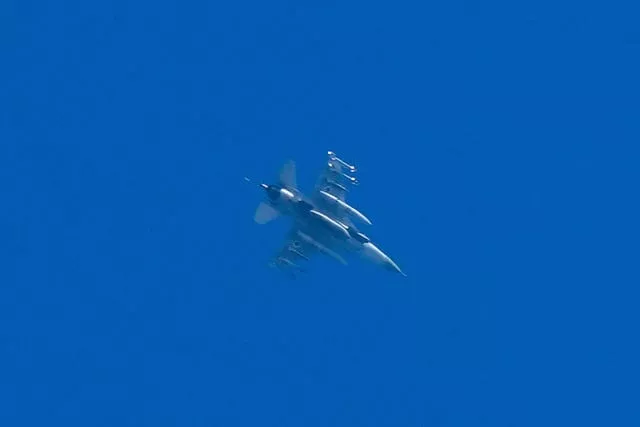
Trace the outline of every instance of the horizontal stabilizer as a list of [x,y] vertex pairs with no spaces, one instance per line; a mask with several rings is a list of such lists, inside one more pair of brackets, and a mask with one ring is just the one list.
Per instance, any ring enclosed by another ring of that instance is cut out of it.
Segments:
[[254,221],[259,224],[264,224],[269,222],[277,218],[281,214],[277,210],[270,205],[262,201],[258,207],[255,212]]

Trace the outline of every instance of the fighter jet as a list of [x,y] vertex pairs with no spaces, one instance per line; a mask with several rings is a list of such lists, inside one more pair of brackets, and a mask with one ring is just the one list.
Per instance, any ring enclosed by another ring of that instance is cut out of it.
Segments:
[[356,173],[356,168],[341,159],[332,151],[327,151],[328,158],[324,169],[317,181],[313,193],[308,197],[298,189],[296,181],[296,167],[293,161],[288,162],[282,167],[277,183],[259,185],[266,192],[266,199],[260,203],[255,212],[254,219],[257,224],[265,224],[281,216],[287,216],[293,219],[292,227],[283,246],[268,263],[293,277],[307,269],[302,265],[317,253],[326,254],[344,265],[348,264],[340,252],[357,253],[389,270],[405,275],[394,261],[374,244],[371,240],[356,227],[354,220],[371,226],[371,221],[359,211],[346,202],[349,185],[358,185],[358,180],[345,172]]

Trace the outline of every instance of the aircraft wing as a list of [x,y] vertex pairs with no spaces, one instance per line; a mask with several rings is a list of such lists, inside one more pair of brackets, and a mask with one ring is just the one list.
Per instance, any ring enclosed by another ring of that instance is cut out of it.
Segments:
[[357,179],[346,174],[356,170],[353,166],[347,166],[340,159],[334,160],[332,158],[336,153],[330,152],[329,159],[324,168],[316,183],[312,197],[314,204],[322,206],[323,210],[331,214],[332,217],[351,226],[351,222],[345,211],[335,204],[330,202],[326,196],[320,192],[328,193],[333,196],[342,201],[346,201],[349,186],[353,185],[358,183]]
[[295,226],[290,232],[282,248],[275,254],[270,263],[271,266],[289,274],[293,277],[298,273],[306,271],[305,264],[318,251],[317,247],[303,239],[299,235],[300,230]]
[[306,272],[306,268],[305,264],[317,253],[321,253],[333,258],[345,266],[347,263],[343,257],[337,253],[334,243],[332,240],[317,234],[313,229],[299,225],[294,225],[287,238],[283,246],[275,255],[271,260],[270,265],[294,277],[299,273]]

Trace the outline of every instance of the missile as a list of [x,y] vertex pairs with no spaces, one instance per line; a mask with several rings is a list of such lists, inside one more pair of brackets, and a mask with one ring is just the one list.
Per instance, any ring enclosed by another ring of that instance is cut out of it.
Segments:
[[334,152],[330,151],[328,151],[328,155],[331,161],[335,161],[339,163],[343,166],[349,169],[352,173],[356,173],[356,167],[353,165],[351,165],[336,156]]
[[[329,162],[328,161],[328,166],[332,169],[334,173],[342,175],[343,177],[349,181],[354,185],[358,185],[359,183],[358,179],[337,170],[336,169],[333,163]],[[354,172],[356,171],[351,171]]]
[[356,185],[360,184],[359,183],[358,179],[356,178],[343,173],[340,174],[343,176],[343,177],[351,182],[351,184]]
[[290,252],[302,259],[308,261],[309,259],[307,256],[293,247],[289,247],[288,250]]
[[325,180],[326,183],[342,191],[347,192],[348,190],[346,187],[332,179],[327,179],[329,180]]
[[320,243],[302,231],[298,231],[297,234],[304,240],[308,243],[312,245],[322,252],[332,257],[344,265],[347,265],[347,262],[338,254]]
[[301,271],[303,270],[302,267],[292,261],[288,259],[283,257],[279,257],[277,260],[277,262],[288,265],[288,266],[292,267]]
[[[283,257],[279,257],[268,264],[270,267],[279,269],[279,270],[289,274],[292,279],[296,279],[296,274],[293,272],[296,271],[302,273],[306,272],[306,269],[295,263]],[[294,270],[287,269],[286,266],[288,266]]]
[[335,204],[339,206],[350,214],[361,220],[363,222],[369,225],[372,225],[371,221],[364,215],[359,211],[337,197],[325,191],[321,190],[320,193],[328,202]]
[[350,236],[346,228],[337,221],[322,213],[314,209],[308,211],[311,215],[318,219],[332,231],[337,238],[344,240],[349,240]]

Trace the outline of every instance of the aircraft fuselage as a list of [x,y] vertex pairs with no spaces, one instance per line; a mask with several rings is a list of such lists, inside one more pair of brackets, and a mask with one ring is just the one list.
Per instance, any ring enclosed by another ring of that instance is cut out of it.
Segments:
[[262,184],[267,194],[271,206],[284,215],[290,216],[307,231],[304,235],[305,240],[313,244],[322,251],[335,258],[337,254],[328,252],[325,245],[321,243],[327,236],[340,246],[348,250],[361,253],[364,257],[389,269],[404,274],[393,260],[375,245],[369,238],[354,227],[343,223],[306,200],[303,194],[278,186]]

